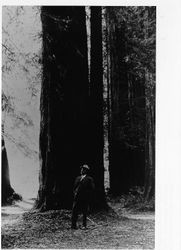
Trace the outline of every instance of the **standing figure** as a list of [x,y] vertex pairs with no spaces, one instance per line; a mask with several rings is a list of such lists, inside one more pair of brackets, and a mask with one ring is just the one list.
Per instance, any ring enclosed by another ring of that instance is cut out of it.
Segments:
[[87,224],[87,217],[88,207],[90,203],[94,188],[94,183],[93,178],[88,175],[89,169],[88,165],[85,165],[81,166],[81,175],[77,177],[75,181],[74,188],[73,193],[74,191],[74,196],[72,212],[72,223],[71,227],[72,229],[76,229],[77,228],[76,224],[77,222],[78,216],[81,212],[83,215],[83,227],[86,228]]

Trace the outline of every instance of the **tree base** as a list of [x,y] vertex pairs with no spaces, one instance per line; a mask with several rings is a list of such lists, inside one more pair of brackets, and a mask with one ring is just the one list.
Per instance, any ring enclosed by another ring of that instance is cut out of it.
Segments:
[[14,192],[12,194],[3,199],[2,200],[2,206],[9,206],[13,205],[16,201],[21,201],[22,200],[22,196]]

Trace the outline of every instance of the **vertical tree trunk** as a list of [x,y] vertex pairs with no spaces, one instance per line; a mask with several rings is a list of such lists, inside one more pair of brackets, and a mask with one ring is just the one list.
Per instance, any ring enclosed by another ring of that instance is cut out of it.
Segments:
[[71,208],[73,183],[80,170],[80,165],[84,163],[87,158],[87,111],[88,89],[87,45],[86,34],[85,15],[85,11],[84,7],[54,7],[44,6],[41,13],[43,36],[43,75],[40,107],[41,111],[40,140],[40,184],[37,201],[35,207],[42,210],[61,208]]
[[125,26],[123,22],[120,29],[116,21],[114,7],[107,7],[107,20],[109,45],[108,50],[109,76],[109,90],[110,94],[109,99],[109,110],[111,115],[109,115],[110,119],[109,121],[110,125],[109,136],[109,153],[110,183],[110,192],[113,194],[119,194],[128,191],[130,178],[130,160],[129,151],[125,145],[124,140],[124,128],[126,119],[126,115],[128,110],[128,87],[126,69],[124,61],[125,51],[125,40],[124,33]]
[[92,174],[94,178],[96,187],[95,198],[95,202],[94,207],[99,208],[105,208],[106,204],[104,186],[104,174],[103,151],[104,147],[103,128],[103,67],[102,44],[102,12],[101,7],[91,7],[91,58],[90,81],[90,146],[89,144],[90,152],[90,165],[92,170]]
[[[2,206],[7,205],[12,205],[14,200],[15,201],[22,200],[22,196],[16,193],[15,192],[13,188],[11,187],[9,170],[9,166],[7,152],[5,144],[4,135],[4,127],[5,117],[3,121],[2,119],[2,131],[1,144],[2,142],[1,149],[1,161],[2,159],[1,164],[2,173],[1,171],[2,191],[2,198],[1,202]],[[3,115],[5,116],[4,104],[3,106],[2,104],[2,111],[4,111]]]
[[131,186],[143,186],[144,184],[145,162],[145,151],[144,142],[141,141],[140,143],[140,138],[144,138],[145,142],[145,126],[146,122],[145,115],[145,90],[143,82],[141,80],[137,80],[135,76],[130,72],[128,70],[127,74],[128,80],[128,96],[129,110],[127,118],[128,118],[128,132],[129,139],[127,140],[129,144],[130,149],[131,175],[130,182]]
[[[105,204],[102,156],[102,118],[100,110],[102,106],[100,97],[102,82],[97,83],[100,79],[100,73],[98,69],[98,77],[95,82],[91,81],[96,86],[92,85],[89,89],[88,79],[87,42],[85,13],[85,7],[48,7],[42,7],[43,45],[43,76],[41,98],[40,109],[41,107],[40,146],[40,162],[41,166],[40,173],[40,186],[37,200],[35,208],[43,210],[66,208],[71,208],[72,202],[72,195],[73,185],[75,178],[80,172],[80,165],[86,163],[90,164],[96,187],[94,208],[99,208]],[[89,94],[90,88],[93,99],[94,106],[89,105]],[[94,116],[95,122],[91,123],[90,114],[91,110],[96,111]],[[96,53],[100,54],[100,44]],[[98,58],[98,68],[102,58]],[[94,65],[93,73],[96,73]],[[91,62],[92,66],[95,63]]]
[[[145,69],[145,86],[146,118],[146,131],[145,158],[146,156],[145,163],[145,176],[144,193],[145,199],[149,201],[155,194],[155,83],[154,74],[149,72],[148,69]],[[148,39],[149,37],[149,32],[148,27],[149,17],[152,11],[156,11],[154,10],[156,9],[147,7],[145,10],[146,17],[145,24],[145,38]]]
[[2,205],[6,205],[8,202],[8,201],[12,196],[14,192],[14,190],[11,186],[10,181],[9,170],[9,166],[8,162],[7,153],[5,145],[4,139],[2,136],[2,164],[2,174],[1,178],[2,182]]
[[144,195],[146,200],[149,201],[153,196],[154,198],[155,190],[155,106],[154,95],[155,97],[155,92],[153,76],[147,72],[146,71],[145,78],[145,88],[146,108],[146,141],[145,148],[146,146],[145,153],[146,151],[145,158],[146,156],[145,163],[145,174]]
[[109,134],[109,88],[109,66],[108,43],[108,36],[106,18],[106,7],[102,7],[102,37],[103,65],[103,123],[104,143],[104,182],[105,190],[109,190],[110,188],[109,165],[109,138],[108,140]]

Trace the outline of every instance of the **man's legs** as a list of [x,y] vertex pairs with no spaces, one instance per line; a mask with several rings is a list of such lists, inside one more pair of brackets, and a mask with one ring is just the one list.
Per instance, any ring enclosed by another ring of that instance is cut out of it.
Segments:
[[77,202],[74,202],[73,205],[72,212],[71,227],[72,229],[76,229],[78,227],[76,225],[78,217],[78,206]]
[[85,227],[87,227],[87,218],[88,206],[86,203],[83,208],[83,227],[87,228]]

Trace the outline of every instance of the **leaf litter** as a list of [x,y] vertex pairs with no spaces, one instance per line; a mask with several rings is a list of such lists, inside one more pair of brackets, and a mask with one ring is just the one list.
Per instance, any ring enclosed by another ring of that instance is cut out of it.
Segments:
[[88,216],[88,228],[84,229],[81,227],[82,223],[82,216],[78,220],[78,229],[73,231],[70,227],[71,221],[71,210],[54,210],[41,213],[34,211],[26,212],[23,214],[16,214],[2,215],[2,231],[1,229],[2,239],[1,243],[3,249],[14,248],[24,249],[28,248],[49,249],[62,249],[60,248],[69,249],[79,249],[98,248],[102,249],[106,248],[123,249],[127,248],[130,249],[154,249],[154,214],[146,213],[146,218],[144,212],[142,220],[142,213],[132,215],[130,211],[118,208],[119,204],[113,204],[113,203],[109,205],[113,208],[108,212],[100,212]]

